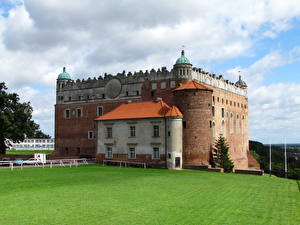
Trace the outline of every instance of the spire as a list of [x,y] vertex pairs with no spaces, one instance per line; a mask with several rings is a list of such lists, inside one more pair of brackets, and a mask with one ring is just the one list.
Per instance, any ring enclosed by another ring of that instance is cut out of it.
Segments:
[[63,72],[66,72],[66,68],[64,66],[63,68]]
[[181,57],[182,56],[184,56],[184,47],[186,46],[182,45]]

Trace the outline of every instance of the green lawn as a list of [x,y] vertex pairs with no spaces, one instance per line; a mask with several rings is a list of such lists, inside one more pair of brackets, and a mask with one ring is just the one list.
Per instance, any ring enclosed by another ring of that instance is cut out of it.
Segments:
[[40,153],[49,154],[53,153],[53,150],[6,150],[6,154],[15,154],[30,155],[37,153]]
[[176,171],[153,169],[122,168],[97,165],[89,165],[76,168],[63,167],[49,168],[26,168],[22,170],[18,169],[11,171],[7,169],[0,169],[0,185],[1,189],[0,196],[0,224],[6,225],[21,224],[43,224],[47,225],[54,224],[74,224],[78,225],[89,224],[183,224],[188,225],[195,224],[216,225],[252,224],[273,225],[300,224],[300,192],[296,181],[274,177],[232,174],[186,170]]

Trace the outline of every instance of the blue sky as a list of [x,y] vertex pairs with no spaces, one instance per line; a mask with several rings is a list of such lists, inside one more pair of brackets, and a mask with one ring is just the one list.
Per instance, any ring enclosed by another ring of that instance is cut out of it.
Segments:
[[250,139],[268,143],[282,143],[285,137],[289,143],[300,143],[300,78],[299,74],[300,64],[300,3],[296,0],[227,0],[195,1],[191,0],[172,2],[164,0],[158,2],[145,0],[103,1],[42,0],[0,0],[0,78],[6,83],[10,90],[18,92],[23,101],[30,101],[34,109],[33,117],[41,126],[42,130],[50,135],[54,135],[54,120],[55,86],[57,76],[65,65],[74,79],[98,76],[106,73],[115,73],[123,71],[138,71],[166,66],[171,69],[181,50],[181,46],[185,45],[186,54],[195,66],[200,67],[217,74],[221,74],[235,83],[240,70],[244,80],[248,83]]

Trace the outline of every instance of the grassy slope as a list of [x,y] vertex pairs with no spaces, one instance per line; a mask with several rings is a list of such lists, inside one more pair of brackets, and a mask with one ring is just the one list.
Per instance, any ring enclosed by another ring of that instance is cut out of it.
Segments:
[[53,150],[6,150],[6,154],[16,154],[27,155],[31,155],[36,153],[40,153],[49,154],[53,153]]
[[249,175],[226,174],[196,171],[176,171],[110,167],[105,167],[98,165],[91,165],[75,168],[27,168],[22,171],[18,170],[11,171],[4,169],[0,170],[0,183],[1,187],[0,200],[0,224],[207,224],[300,224],[300,193],[296,181],[266,176],[261,177]]

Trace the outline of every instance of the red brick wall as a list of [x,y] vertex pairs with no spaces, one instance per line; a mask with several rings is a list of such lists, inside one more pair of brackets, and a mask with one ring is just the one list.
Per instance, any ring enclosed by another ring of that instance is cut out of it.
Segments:
[[[211,87],[214,91],[213,92],[214,102],[213,100],[212,104],[215,108],[215,117],[212,118],[216,125],[216,130],[217,134],[215,138],[212,143],[213,144],[218,137],[220,133],[222,120],[224,120],[226,125],[226,139],[228,143],[230,148],[229,152],[231,157],[234,162],[236,168],[247,168],[248,166],[247,152],[249,151],[248,140],[248,100],[246,97],[235,94],[234,93]],[[233,132],[234,133],[230,134],[230,116],[231,112],[233,115]],[[237,134],[236,126],[236,115],[239,115],[239,124],[240,130]],[[242,125],[241,127],[242,120],[242,116],[246,117],[245,118],[245,125],[244,134],[242,134]],[[225,116],[223,119],[220,112],[223,107],[225,112]],[[226,117],[227,111],[229,118]]]
[[212,92],[205,90],[186,90],[175,92],[175,98],[176,104],[184,115],[183,120],[186,124],[186,128],[183,127],[183,164],[203,164],[208,165],[212,139],[211,138],[210,122],[212,117],[211,109],[212,97]]

